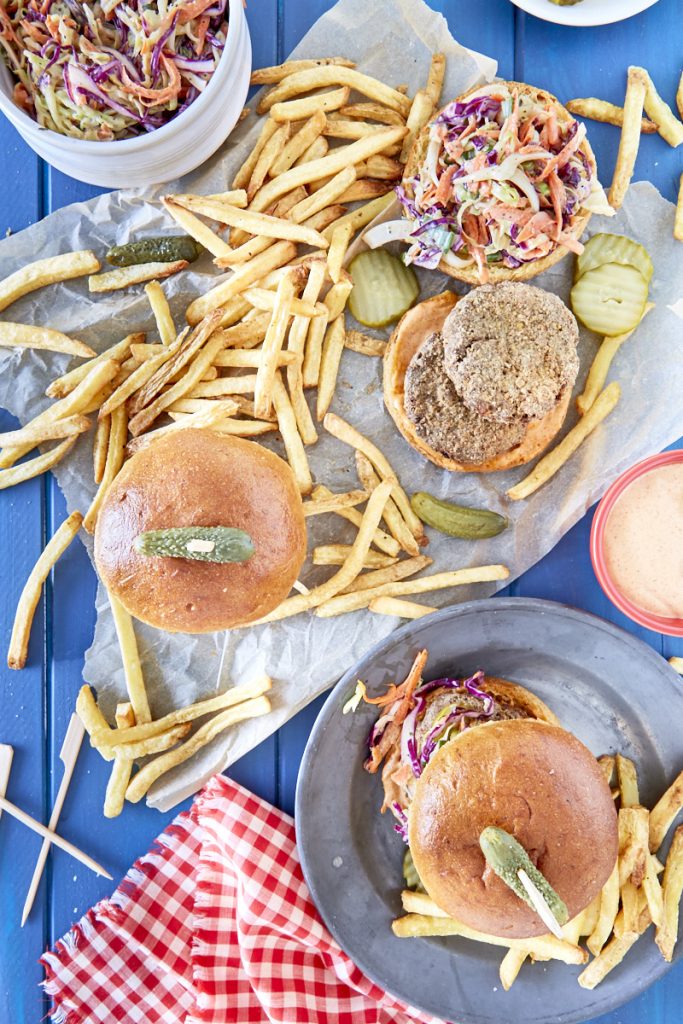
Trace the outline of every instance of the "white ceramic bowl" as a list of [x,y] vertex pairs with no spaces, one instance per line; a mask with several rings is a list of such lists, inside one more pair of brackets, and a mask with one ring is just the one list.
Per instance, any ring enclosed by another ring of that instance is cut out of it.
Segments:
[[658,0],[583,0],[573,5],[558,5],[548,0],[511,0],[515,5],[524,11],[546,21],[569,26],[598,26],[624,20],[654,5]]
[[229,26],[225,47],[217,68],[202,94],[183,112],[163,126],[149,133],[119,141],[101,142],[74,139],[38,126],[36,122],[14,104],[12,97],[13,79],[4,62],[0,58],[0,108],[35,152],[54,167],[78,180],[107,188],[136,187],[162,183],[176,178],[198,167],[221,146],[236,124],[247,95],[251,70],[251,43],[242,0],[229,0]]

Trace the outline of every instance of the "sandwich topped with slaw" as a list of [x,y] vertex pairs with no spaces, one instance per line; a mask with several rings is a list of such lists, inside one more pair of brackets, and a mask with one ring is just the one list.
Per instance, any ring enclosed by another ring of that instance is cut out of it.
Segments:
[[598,179],[594,155],[586,137],[586,129],[551,94],[523,83],[497,82],[473,89],[443,108],[418,136],[407,161],[402,186],[396,190],[407,222],[391,231],[409,244],[404,262],[442,271],[469,284],[529,279],[561,259],[569,251],[581,253],[580,238],[592,213],[612,213]]

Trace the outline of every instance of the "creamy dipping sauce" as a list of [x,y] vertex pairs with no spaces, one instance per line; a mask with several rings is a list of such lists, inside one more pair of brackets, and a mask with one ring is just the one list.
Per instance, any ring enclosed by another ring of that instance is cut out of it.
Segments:
[[664,618],[683,618],[683,463],[671,463],[646,472],[627,487],[616,501],[606,520],[604,535],[604,551],[606,566],[615,587],[639,609]]

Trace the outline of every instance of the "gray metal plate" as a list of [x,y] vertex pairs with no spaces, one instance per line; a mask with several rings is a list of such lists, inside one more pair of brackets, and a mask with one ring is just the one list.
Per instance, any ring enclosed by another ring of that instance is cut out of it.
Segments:
[[674,670],[647,645],[613,625],[581,611],[549,601],[521,598],[497,598],[462,604],[408,624],[393,633],[346,674],[326,701],[312,732],[302,762],[296,796],[296,820],[298,843],[306,880],[325,923],[345,951],[372,980],[407,1003],[443,1019],[474,1024],[570,1024],[604,1014],[635,997],[668,970],[649,931],[610,975],[593,992],[582,989],[575,980],[581,969],[558,963],[525,964],[511,991],[504,993],[497,974],[502,950],[457,938],[397,939],[390,930],[390,921],[400,914],[401,866],[404,846],[392,828],[393,819],[378,814],[382,798],[380,780],[362,771],[366,739],[377,712],[364,704],[355,714],[342,716],[341,708],[360,677],[377,693],[386,682],[403,679],[417,651],[424,646],[430,651],[426,677],[469,674],[478,668],[524,684],[552,707],[564,726],[576,734],[596,755],[619,751],[633,758],[638,766],[643,804],[652,805],[683,766],[683,687]]

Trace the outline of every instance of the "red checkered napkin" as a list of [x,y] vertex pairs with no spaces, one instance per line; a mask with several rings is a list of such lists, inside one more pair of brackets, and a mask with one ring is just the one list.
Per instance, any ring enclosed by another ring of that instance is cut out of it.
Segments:
[[297,853],[293,820],[221,775],[209,782],[188,813],[181,814],[133,867],[111,898],[96,905],[41,959],[46,971],[45,989],[53,999],[53,1020],[58,1024],[125,1022],[129,1024],[285,1024],[439,1024],[433,1019],[396,1001],[367,979],[339,947],[322,924],[305,885]]

